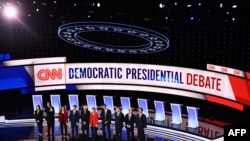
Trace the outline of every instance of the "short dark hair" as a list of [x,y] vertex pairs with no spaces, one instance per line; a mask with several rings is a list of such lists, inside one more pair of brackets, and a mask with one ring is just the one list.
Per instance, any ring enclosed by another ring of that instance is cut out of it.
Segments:
[[105,107],[107,107],[107,105],[105,104],[102,105]]
[[40,110],[41,110],[40,105],[37,105],[37,106],[39,109]]
[[75,106],[74,104],[73,107],[77,108],[76,104]]
[[143,110],[143,108],[139,107],[141,108],[137,108],[140,109],[142,112]]

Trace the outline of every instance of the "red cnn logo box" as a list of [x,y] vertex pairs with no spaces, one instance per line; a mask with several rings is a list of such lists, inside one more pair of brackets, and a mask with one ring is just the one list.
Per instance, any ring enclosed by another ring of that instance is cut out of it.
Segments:
[[64,84],[65,84],[65,64],[49,64],[47,65],[35,65],[34,68],[34,76],[35,86],[55,85]]

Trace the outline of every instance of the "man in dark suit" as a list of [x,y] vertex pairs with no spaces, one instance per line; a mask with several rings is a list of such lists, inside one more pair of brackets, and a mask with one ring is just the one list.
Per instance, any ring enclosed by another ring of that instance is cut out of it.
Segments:
[[115,125],[116,137],[117,141],[120,141],[122,138],[122,131],[124,119],[124,114],[121,112],[120,107],[116,107],[115,120]]
[[[90,111],[88,109],[87,105],[83,105],[83,110],[82,108],[81,114],[82,128],[83,136],[85,137],[89,137],[89,123]],[[86,135],[85,133],[86,130]]]
[[103,110],[101,112],[100,116],[102,119],[102,127],[104,140],[107,140],[105,129],[107,126],[108,134],[108,140],[110,140],[111,134],[110,127],[112,115],[111,114],[111,110],[107,109],[107,108],[106,104],[103,104]]
[[50,139],[50,133],[52,129],[52,137],[54,137],[54,133],[55,119],[54,115],[55,115],[54,107],[52,107],[50,102],[48,100],[47,105],[47,107],[45,107],[46,117],[48,132],[48,136]]
[[145,141],[145,137],[144,132],[146,130],[147,126],[147,119],[145,115],[144,113],[143,115],[143,108],[139,108],[138,110],[138,114],[136,118],[136,125],[138,132],[139,141]]
[[[134,140],[134,125],[136,121],[136,117],[133,113],[132,109],[131,107],[128,111],[128,114],[126,114],[125,119],[125,125],[127,132],[127,140],[135,141]],[[131,139],[130,137],[131,134]]]
[[73,110],[70,111],[70,116],[69,117],[71,124],[72,137],[74,137],[75,136],[74,133],[76,130],[76,138],[78,135],[78,124],[80,116],[79,112],[76,108],[78,107],[75,105],[73,105]]

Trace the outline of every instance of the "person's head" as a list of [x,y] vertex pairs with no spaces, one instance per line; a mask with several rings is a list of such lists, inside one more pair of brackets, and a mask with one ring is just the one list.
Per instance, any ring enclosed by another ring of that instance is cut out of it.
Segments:
[[83,105],[83,110],[87,110],[88,109],[87,105]]
[[75,105],[73,105],[73,110],[76,110],[77,106]]
[[133,110],[132,112],[132,108],[129,108],[128,111],[129,114],[132,114]]
[[51,104],[48,100],[46,105],[48,106],[46,107],[51,107]]
[[61,106],[61,111],[65,111],[65,106]]
[[40,105],[37,105],[36,108],[36,110],[40,110]]
[[116,109],[115,109],[118,114],[121,110],[120,107],[116,107]]
[[140,115],[143,111],[143,108],[139,107],[141,108],[138,108],[138,112]]
[[107,109],[107,105],[105,104],[102,105],[102,106],[104,110]]
[[94,108],[93,106],[91,109],[91,112],[95,112],[96,110],[95,106]]

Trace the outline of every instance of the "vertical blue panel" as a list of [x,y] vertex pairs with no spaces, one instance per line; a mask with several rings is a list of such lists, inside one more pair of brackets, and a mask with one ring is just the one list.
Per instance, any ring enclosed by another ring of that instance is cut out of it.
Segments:
[[148,106],[147,99],[137,99],[138,101],[138,106],[142,108],[143,108],[143,112],[146,116],[147,118],[148,116]]
[[92,109],[90,108],[95,107],[97,108],[96,100],[96,96],[94,95],[86,95],[87,105],[88,105],[88,109]]
[[111,96],[103,96],[104,103],[106,104],[108,109],[110,109],[113,114],[114,112],[114,108],[113,101],[113,97]]
[[76,105],[78,110],[79,108],[79,106],[78,95],[68,95],[69,99],[70,110],[71,109],[73,108],[73,105]]
[[60,99],[60,95],[50,95],[51,101],[51,103],[55,110],[55,113],[58,114],[60,110],[61,104]]
[[155,141],[164,141],[164,138],[159,136],[155,136]]
[[130,98],[128,97],[120,97],[122,109],[122,112],[126,115],[128,112],[129,108],[131,108],[130,102]]
[[199,126],[198,121],[198,109],[200,108],[195,107],[191,107],[187,106],[188,118],[188,127],[195,128],[197,128]]
[[40,108],[43,109],[43,102],[42,95],[34,95],[32,96],[33,102],[33,109],[35,110],[37,105],[40,105]]
[[182,122],[181,107],[183,105],[179,104],[171,103],[172,117],[172,123],[175,124],[181,124]]
[[155,109],[155,120],[164,121],[165,119],[165,113],[164,102],[160,101],[154,101]]

